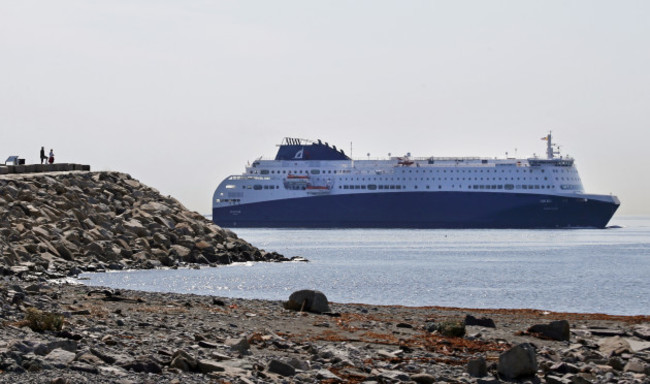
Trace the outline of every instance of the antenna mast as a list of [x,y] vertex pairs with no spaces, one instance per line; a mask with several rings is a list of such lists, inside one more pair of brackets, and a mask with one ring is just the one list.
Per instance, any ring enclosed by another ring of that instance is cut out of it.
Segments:
[[550,131],[549,130],[549,134],[541,139],[547,141],[547,159],[553,159],[555,156],[560,154],[559,148],[558,146],[558,150],[555,150],[552,141],[552,135]]
[[554,152],[552,144],[552,135],[550,131],[549,133],[545,139],[547,142],[547,159],[553,159],[554,157]]

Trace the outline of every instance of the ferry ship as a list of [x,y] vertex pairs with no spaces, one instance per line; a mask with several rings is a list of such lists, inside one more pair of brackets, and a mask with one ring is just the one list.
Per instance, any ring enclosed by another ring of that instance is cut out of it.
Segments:
[[541,139],[546,141],[546,158],[521,158],[423,157],[400,156],[378,160],[349,158],[344,151],[321,141],[292,138],[284,138],[273,160],[260,158],[246,166],[244,174],[228,176],[216,189],[213,196],[213,222],[224,227],[372,228],[604,228],[621,204],[616,196],[585,193],[573,158],[561,155],[550,134]]

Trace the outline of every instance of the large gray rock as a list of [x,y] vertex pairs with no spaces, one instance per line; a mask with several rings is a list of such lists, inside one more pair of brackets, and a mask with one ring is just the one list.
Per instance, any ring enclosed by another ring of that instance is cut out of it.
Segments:
[[58,368],[64,368],[74,360],[76,356],[76,354],[72,352],[66,351],[67,350],[57,348],[53,350],[48,354],[44,358],[47,362]]
[[509,379],[516,379],[522,377],[530,376],[535,374],[537,370],[537,364],[535,350],[531,344],[525,343],[518,345],[503,353],[499,357],[498,368],[498,372],[505,377]]
[[433,384],[436,380],[436,378],[432,375],[425,373],[419,373],[410,376],[410,380],[411,380],[419,384]]
[[288,309],[300,311],[307,311],[317,313],[323,313],[330,312],[330,308],[326,297],[322,292],[315,290],[301,290],[295,292],[290,295],[288,302],[285,303],[285,308]]
[[487,375],[487,366],[485,358],[481,357],[469,360],[467,367],[467,371],[470,376],[475,377],[483,377]]
[[148,357],[141,357],[133,361],[129,362],[122,366],[125,370],[133,370],[134,372],[145,373],[155,373],[157,374],[162,373],[162,368],[159,363],[152,358]]
[[622,353],[630,352],[630,346],[628,342],[624,339],[618,336],[606,338],[599,342],[599,349],[605,356],[609,357],[624,354]]
[[170,367],[176,368],[185,371],[193,371],[197,370],[198,365],[198,361],[194,356],[183,350],[177,350],[173,355],[170,363]]
[[538,324],[534,325],[528,329],[529,333],[539,334],[541,337],[561,341],[568,341],[570,338],[570,326],[568,320],[561,320],[557,321],[553,321],[547,324]]
[[218,372],[222,372],[226,369],[218,362],[214,360],[204,359],[201,360],[198,360],[197,364],[198,366],[198,370],[202,373]]
[[642,339],[646,340],[650,340],[650,326],[636,326],[633,331],[634,335]]
[[277,359],[274,359],[269,362],[268,368],[269,372],[277,373],[283,376],[293,376],[296,372],[294,367]]
[[644,373],[649,369],[650,365],[649,365],[643,361],[637,358],[631,358],[625,366],[623,370],[626,372],[640,373]]
[[250,344],[245,336],[240,338],[227,338],[225,342],[226,346],[230,347],[231,350],[239,353],[242,354],[248,353],[250,349]]
[[483,327],[496,328],[496,326],[493,320],[489,318],[484,317],[480,318],[477,318],[473,316],[468,314],[465,318],[464,322],[466,326],[479,326]]

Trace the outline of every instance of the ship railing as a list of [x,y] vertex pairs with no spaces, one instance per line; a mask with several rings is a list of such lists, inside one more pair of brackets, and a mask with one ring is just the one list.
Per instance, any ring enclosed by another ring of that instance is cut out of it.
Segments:
[[239,175],[233,175],[229,177],[228,180],[269,180],[272,178],[265,176],[253,176],[245,175],[247,176]]

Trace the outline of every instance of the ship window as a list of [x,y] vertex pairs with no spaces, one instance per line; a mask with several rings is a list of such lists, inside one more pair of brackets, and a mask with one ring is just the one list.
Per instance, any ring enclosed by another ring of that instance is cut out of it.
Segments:
[[311,172],[311,174],[320,174],[320,170],[316,169],[312,169]]
[[226,185],[226,189],[232,189],[236,188],[236,185],[233,185],[229,184],[231,185]]
[[355,185],[354,188],[355,189],[360,189],[360,186],[359,185]]
[[371,184],[366,187],[370,190],[375,190],[377,189],[377,185]]
[[262,185],[254,185],[253,189],[256,190],[260,190],[262,189]]
[[269,174],[269,170],[261,170],[260,173],[263,174]]
[[366,185],[361,185],[361,189],[366,189]]
[[[399,185],[398,186],[397,184],[396,189],[400,189],[403,187]],[[404,187],[405,189],[405,186]]]

